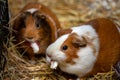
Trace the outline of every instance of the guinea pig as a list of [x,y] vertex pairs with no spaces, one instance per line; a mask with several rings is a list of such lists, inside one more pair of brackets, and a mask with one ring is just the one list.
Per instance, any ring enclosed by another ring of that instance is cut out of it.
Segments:
[[28,4],[23,7],[23,8],[15,18],[14,18],[12,26],[14,31],[13,34],[14,35],[15,35],[16,42],[14,43],[20,43],[19,47],[26,51],[26,53],[27,53],[30,60],[34,59],[34,55],[37,54],[45,54],[46,49],[50,43],[54,42],[57,38],[57,36],[58,38],[57,33],[58,35],[57,30],[61,28],[58,19],[54,13],[47,7],[39,3],[28,3]]
[[92,20],[82,25],[76,27],[72,27],[68,29],[61,29],[59,32],[60,37],[53,43],[51,45],[50,44],[46,50],[46,61],[50,66],[52,69],[56,69],[58,65],[58,67],[62,70],[61,71],[78,76],[78,78],[77,80],[85,78],[85,77],[94,75],[99,72],[101,73],[110,71],[112,66],[114,66],[120,59],[120,36],[117,25],[111,20],[106,18],[98,18],[93,20]]

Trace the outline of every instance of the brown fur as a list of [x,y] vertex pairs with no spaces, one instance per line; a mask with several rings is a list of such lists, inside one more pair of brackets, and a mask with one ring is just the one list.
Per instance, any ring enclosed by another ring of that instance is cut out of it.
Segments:
[[[38,53],[38,54],[45,53],[45,51],[49,44],[53,42],[57,39],[58,35],[57,37],[57,30],[61,28],[60,25],[60,24],[57,18],[54,13],[45,6],[39,3],[31,3],[27,4],[20,12],[20,15],[15,19],[13,25],[13,29],[17,31],[15,34],[16,40],[17,38],[17,43],[21,42],[25,40],[25,38],[30,38],[28,39],[33,38],[38,44],[40,49]],[[32,48],[30,47],[30,43],[29,43],[26,41],[19,46],[22,47],[25,51],[27,48],[27,52],[28,54],[30,59],[34,58],[34,54]],[[39,10],[37,11],[32,14],[31,14],[28,12],[25,11],[32,8],[36,8]],[[40,24],[41,27],[39,28],[36,27],[37,23]]]
[[96,19],[89,22],[86,24],[92,25],[96,30],[98,34],[100,42],[100,49],[98,57],[96,62],[94,66],[92,71],[85,76],[89,75],[93,75],[99,72],[107,72],[111,70],[111,67],[115,65],[120,59],[120,35],[117,29],[115,24],[111,20],[103,18],[98,18],[100,19]]
[[70,29],[59,29],[58,31],[58,35],[59,37],[65,34],[71,33],[73,31]]

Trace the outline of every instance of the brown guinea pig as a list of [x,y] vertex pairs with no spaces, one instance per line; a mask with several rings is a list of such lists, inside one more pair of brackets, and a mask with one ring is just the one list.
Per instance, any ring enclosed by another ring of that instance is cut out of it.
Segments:
[[27,53],[30,59],[33,59],[35,54],[42,54],[42,53],[44,54],[46,49],[50,43],[54,42],[57,38],[57,29],[61,28],[60,25],[60,24],[55,14],[47,7],[39,3],[29,3],[24,7],[23,8],[15,18],[12,25],[15,32],[16,33],[12,33],[14,34],[17,41],[17,43],[21,43],[20,46],[21,48],[22,46],[22,49],[26,50]]
[[77,27],[73,27],[68,29],[58,31],[60,32],[60,36],[55,42],[48,46],[48,47],[46,50],[46,59],[52,69],[56,69],[57,65],[63,71],[70,74],[74,74],[74,75],[78,76],[78,80],[87,76],[94,75],[99,72],[106,72],[111,70],[111,67],[115,65],[120,59],[120,34],[118,29],[117,29],[118,27],[114,22],[108,19],[104,18],[97,18],[99,19],[92,20],[85,24]]

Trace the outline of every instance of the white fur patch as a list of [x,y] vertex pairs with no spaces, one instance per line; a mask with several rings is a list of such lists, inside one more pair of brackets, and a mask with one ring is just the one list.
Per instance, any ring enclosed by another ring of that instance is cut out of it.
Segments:
[[56,69],[58,65],[58,62],[56,61],[51,61],[51,65],[50,68],[52,69]]
[[31,46],[33,50],[34,53],[38,53],[39,49],[39,45],[38,47],[37,43],[33,42],[31,42]]
[[30,12],[32,14],[39,9],[33,8],[30,9],[28,9],[27,12]]
[[88,47],[84,49],[80,49],[80,51],[78,51],[78,56],[80,57],[73,60],[75,63],[74,65],[68,64],[70,63],[65,63],[64,65],[58,64],[61,66],[59,66],[62,71],[67,72],[71,74],[74,74],[80,77],[84,76],[85,74],[91,71],[93,67],[96,60],[96,57],[95,57],[91,48]]

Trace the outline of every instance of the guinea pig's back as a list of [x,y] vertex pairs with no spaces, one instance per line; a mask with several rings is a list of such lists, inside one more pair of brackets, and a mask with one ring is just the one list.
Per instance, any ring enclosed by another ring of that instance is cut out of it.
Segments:
[[98,35],[100,43],[100,49],[98,57],[96,62],[94,66],[92,72],[91,70],[90,74],[94,74],[98,72],[106,72],[111,70],[113,65],[116,64],[117,61],[120,60],[120,34],[117,28],[117,25],[112,21],[108,19],[104,18],[99,18],[101,19],[97,19],[89,22],[86,24],[92,25],[93,27],[96,31]]

